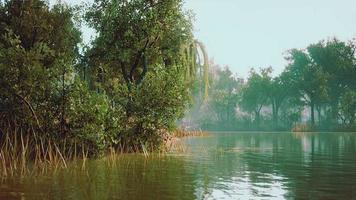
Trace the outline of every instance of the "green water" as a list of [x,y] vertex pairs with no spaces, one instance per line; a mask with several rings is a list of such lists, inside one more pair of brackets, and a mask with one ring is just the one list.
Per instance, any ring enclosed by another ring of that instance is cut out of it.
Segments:
[[0,199],[19,199],[24,200],[31,199],[74,199],[78,200],[97,199],[356,199],[356,133],[312,133],[304,134],[282,133],[215,133],[209,137],[188,138],[184,141],[188,147],[187,152],[165,156],[153,156],[146,158],[140,155],[126,155],[121,157],[115,162],[108,162],[103,159],[88,162],[85,167],[79,165],[72,165],[66,170],[49,171],[29,177],[6,179],[0,179]]

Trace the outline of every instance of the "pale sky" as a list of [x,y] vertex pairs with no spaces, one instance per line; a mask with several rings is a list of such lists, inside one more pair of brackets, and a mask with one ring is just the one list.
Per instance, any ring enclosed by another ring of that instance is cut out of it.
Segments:
[[[243,77],[247,77],[250,67],[258,68],[272,66],[275,70],[275,74],[279,74],[286,64],[283,53],[287,50],[293,48],[303,48],[312,43],[335,36],[340,39],[345,40],[349,40],[356,36],[356,0],[186,0],[185,8],[192,10],[196,14],[195,29],[195,37],[206,45],[210,57],[214,58],[215,63],[222,65],[228,65],[233,72]],[[86,30],[85,38],[88,38],[91,33]],[[68,2],[80,2],[80,0],[65,0]]]

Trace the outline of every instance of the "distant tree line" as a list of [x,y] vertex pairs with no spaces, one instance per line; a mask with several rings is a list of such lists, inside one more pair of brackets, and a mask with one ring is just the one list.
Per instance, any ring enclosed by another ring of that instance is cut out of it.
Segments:
[[244,80],[232,74],[228,67],[223,69],[215,66],[215,71],[211,71],[212,75],[209,100],[205,102],[200,101],[184,121],[193,128],[228,130],[298,130],[302,131],[309,130],[355,130],[356,106],[356,60],[355,55],[356,45],[355,41],[344,42],[335,38],[309,45],[306,49],[293,49],[287,52],[286,59],[288,63],[283,72],[276,77],[272,77],[272,68],[263,68],[258,71],[251,69],[248,78]]

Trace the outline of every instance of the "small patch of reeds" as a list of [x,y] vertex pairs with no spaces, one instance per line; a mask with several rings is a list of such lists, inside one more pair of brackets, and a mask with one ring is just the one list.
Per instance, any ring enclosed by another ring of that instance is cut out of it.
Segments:
[[[26,132],[21,129],[11,128],[13,129],[0,130],[0,176],[2,177],[21,176],[47,172],[50,170],[67,168],[74,161],[79,161],[84,169],[89,157],[91,157],[90,148],[84,144],[70,140],[57,141],[48,137],[40,137],[32,132]],[[111,163],[116,163],[117,159],[126,153],[143,154],[144,157],[150,157],[151,155],[161,155],[172,153],[186,153],[188,148],[181,138],[183,137],[200,136],[207,136],[208,133],[201,131],[187,131],[177,130],[172,135],[166,134],[162,136],[163,142],[162,148],[158,151],[146,144],[140,141],[132,145],[124,143],[115,147],[109,148],[104,157]]]
[[174,137],[182,138],[183,137],[197,137],[208,136],[209,134],[210,133],[200,130],[190,131],[179,129],[175,131],[174,131],[172,135]]
[[310,132],[315,131],[315,127],[312,126],[308,124],[297,124],[292,127],[292,132]]
[[45,138],[37,138],[32,134],[23,134],[22,130],[12,129],[15,131],[9,132],[2,132],[0,139],[0,176],[21,176],[29,174],[35,171],[40,171],[44,172],[50,168],[58,169],[59,168],[67,168],[68,162],[79,158],[85,160],[88,156],[88,150],[82,146],[79,147],[75,144],[68,145],[66,142],[60,143],[53,141],[53,139]]
[[187,152],[188,148],[187,146],[180,138],[176,137],[172,137],[164,143],[163,153],[183,153]]
[[165,139],[164,144],[165,148],[164,148],[166,153],[185,153],[188,151],[188,147],[184,141],[183,142],[182,138],[187,137],[202,137],[209,136],[210,134],[201,130],[195,131],[190,131],[179,129],[172,132],[171,136]]

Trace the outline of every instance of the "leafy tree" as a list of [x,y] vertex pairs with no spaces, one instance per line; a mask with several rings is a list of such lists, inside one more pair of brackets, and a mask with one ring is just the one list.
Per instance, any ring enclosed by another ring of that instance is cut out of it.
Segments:
[[44,133],[50,133],[58,132],[58,125],[63,129],[65,122],[65,117],[64,109],[66,102],[66,88],[74,71],[74,66],[78,52],[77,44],[80,42],[80,33],[73,21],[74,11],[72,8],[62,5],[56,5],[50,8],[45,1],[40,0],[24,1],[19,1],[11,0],[0,3],[0,83],[2,93],[0,101],[1,106],[7,109],[1,113],[6,119],[15,123],[22,123],[29,127]]
[[87,65],[90,69],[94,87],[107,94],[112,102],[113,107],[119,106],[124,108],[126,117],[122,123],[126,126],[116,134],[120,144],[128,148],[144,145],[154,148],[160,143],[162,131],[172,128],[176,119],[182,116],[183,110],[187,105],[189,98],[187,93],[191,84],[189,79],[192,74],[196,76],[196,41],[193,40],[191,18],[190,14],[182,10],[182,0],[165,0],[151,1],[135,0],[131,1],[125,0],[112,1],[108,0],[96,0],[86,15],[86,20],[98,33],[98,37],[93,41],[92,46],[86,53]]
[[77,145],[78,149],[84,149],[91,155],[98,155],[114,144],[118,143],[116,136],[117,131],[123,130],[123,121],[124,112],[121,107],[112,108],[108,97],[104,94],[98,93],[95,91],[90,90],[86,82],[77,77],[76,77],[73,83],[69,85],[68,104],[65,108],[66,115],[67,139],[71,139],[66,142],[72,145]]
[[291,84],[290,78],[291,74],[287,71],[283,71],[279,76],[272,79],[270,81],[266,88],[268,90],[268,94],[272,108],[272,112],[274,127],[277,128],[278,126],[279,110],[283,103],[291,94],[293,87],[292,82]]
[[220,123],[229,124],[235,119],[235,111],[239,96],[237,96],[242,84],[241,81],[237,77],[233,75],[231,71],[227,67],[222,70],[219,70],[217,74],[217,79],[214,83],[211,89],[212,90],[209,102],[212,108],[212,112],[214,112],[217,117],[217,121]]
[[[58,4],[50,7],[46,1],[39,0],[23,1],[10,0],[0,3],[0,85],[1,89],[0,100],[0,121],[5,123],[0,124],[1,134],[6,134],[11,138],[16,138],[15,134],[30,135],[30,144],[34,146],[41,144],[47,146],[41,142],[53,142],[57,147],[65,144],[68,148],[61,149],[63,155],[72,155],[75,144],[79,153],[82,148],[92,155],[96,155],[109,146],[111,142],[110,125],[115,125],[116,120],[111,116],[114,112],[111,108],[107,96],[90,91],[86,83],[79,79],[76,72],[79,55],[78,44],[81,40],[80,33],[74,20],[77,9],[62,4]],[[40,157],[38,149],[32,148],[30,153]]]
[[325,75],[326,79],[327,94],[328,98],[328,103],[331,107],[332,112],[331,113],[332,120],[334,124],[337,123],[338,111],[341,96],[342,96],[346,89],[355,84],[354,80],[356,76],[355,61],[355,48],[352,42],[348,44],[344,42],[338,40],[336,38],[326,41],[322,41],[316,44],[310,45],[308,49],[309,54],[313,62],[320,67]]
[[311,123],[313,127],[315,124],[315,106],[319,104],[326,99],[327,95],[327,89],[326,85],[327,79],[327,75],[323,72],[321,67],[315,63],[309,55],[303,51],[294,49],[290,51],[290,57],[287,57],[290,63],[287,69],[291,74],[291,79],[294,85],[295,84],[297,89],[300,94],[302,99],[304,99],[305,103],[310,106],[311,114],[310,113],[311,119]]
[[261,69],[260,73],[258,73],[252,69],[250,72],[250,74],[245,87],[243,88],[242,93],[242,99],[240,103],[240,106],[246,111],[254,114],[255,118],[255,122],[258,127],[260,123],[260,115],[262,107],[267,104],[268,100],[268,90],[266,90],[266,86],[268,86],[271,80],[271,76],[270,75],[272,71],[272,68],[264,68],[266,69]]
[[[143,84],[134,88],[131,92],[133,100],[132,109],[132,116],[129,120],[125,119],[126,125],[125,130],[119,134],[118,138],[120,142],[119,144],[131,151],[130,148],[144,145],[145,147],[153,150],[158,148],[162,144],[165,134],[175,128],[175,124],[178,119],[182,118],[189,99],[189,95],[188,90],[184,83],[185,81],[184,74],[179,72],[179,67],[174,67],[167,69],[163,66],[159,66],[147,73],[147,77],[143,80]],[[126,92],[130,92],[127,89]]]
[[[88,57],[91,58],[94,67],[101,67],[112,72],[114,76],[121,75],[117,78],[124,80],[129,90],[141,84],[143,79],[149,70],[153,68],[156,64],[161,64],[168,68],[181,62],[180,57],[175,53],[180,51],[182,45],[190,43],[192,39],[191,26],[189,16],[182,11],[182,2],[178,0],[160,1],[148,1],[136,0],[132,1],[122,0],[117,1],[97,0],[87,14],[87,19],[90,25],[98,31],[99,35],[93,43],[93,47],[88,53]],[[129,114],[130,108],[126,108]]]
[[348,89],[343,95],[341,98],[340,107],[341,114],[343,117],[344,125],[348,120],[348,125],[350,126],[354,124],[356,115],[356,91]]

